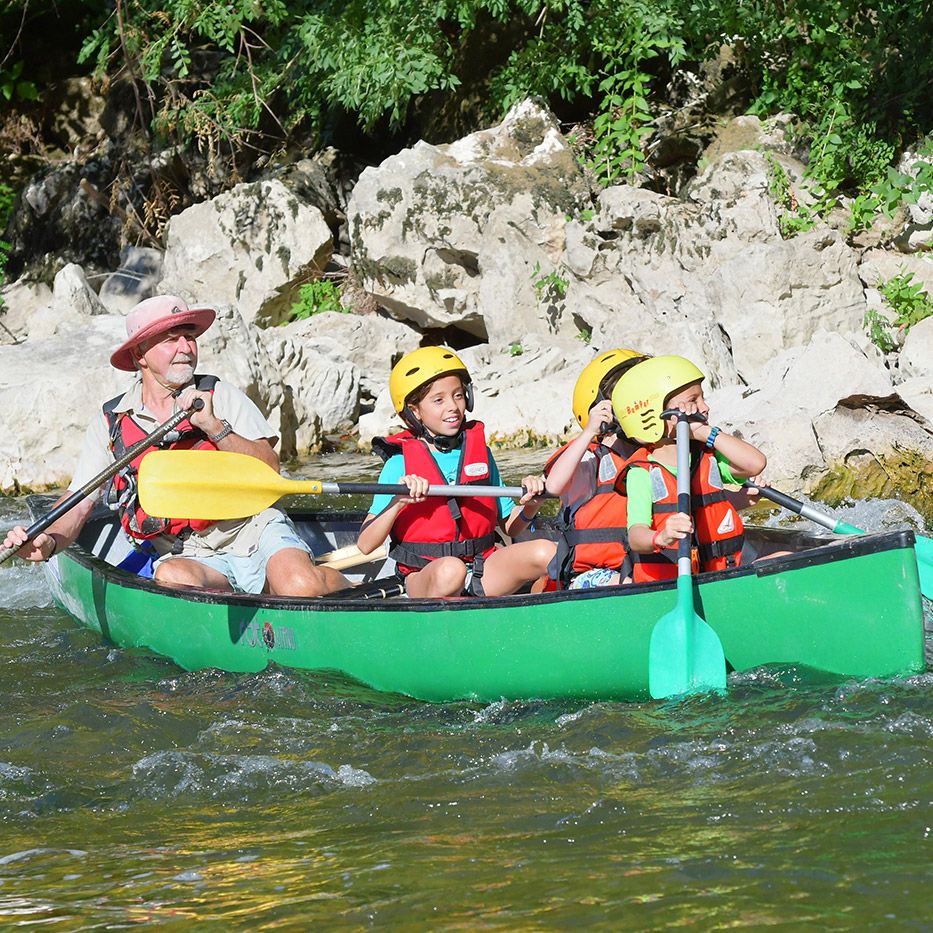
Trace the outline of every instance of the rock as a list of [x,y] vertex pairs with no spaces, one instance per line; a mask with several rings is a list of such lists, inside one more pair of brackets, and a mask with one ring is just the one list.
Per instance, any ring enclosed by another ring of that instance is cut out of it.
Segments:
[[925,255],[906,255],[881,249],[871,249],[864,253],[858,266],[858,273],[865,286],[877,288],[881,284],[901,274],[910,274],[922,284],[927,293],[933,296],[933,259]]
[[48,109],[44,130],[50,140],[63,151],[70,154],[87,145],[88,141],[100,138],[104,135],[101,120],[105,107],[105,98],[94,91],[94,83],[90,77],[71,77],[55,83],[44,96],[43,102]]
[[108,311],[125,315],[138,303],[156,294],[156,287],[162,274],[163,253],[159,250],[145,247],[127,246],[121,253],[119,269],[107,276],[98,294],[100,301]]
[[[894,245],[904,253],[913,253],[929,249],[933,244],[933,195],[929,190],[924,188],[912,203],[907,203],[907,214],[902,228],[894,238]],[[929,154],[920,154],[909,150],[903,154],[898,166],[899,171],[916,179],[922,167],[928,172],[931,160]],[[928,147],[929,139],[924,144]]]
[[360,370],[350,361],[321,352],[315,345],[306,341],[301,331],[288,333],[277,329],[275,333],[265,337],[275,371],[290,393],[296,419],[296,445],[299,455],[319,448],[322,433],[332,433],[339,429],[346,429],[355,422],[359,412]]
[[928,375],[909,379],[897,385],[897,393],[904,401],[907,406],[933,425],[933,383]]
[[891,377],[878,362],[862,353],[853,343],[837,333],[820,332],[804,347],[796,347],[778,354],[766,367],[757,388],[727,387],[708,394],[712,420],[727,430],[735,430],[746,440],[763,450],[769,461],[766,476],[775,486],[797,483],[800,478],[813,482],[825,473],[825,460],[812,423],[836,407],[840,400],[857,394],[882,397],[891,393]]
[[46,284],[25,279],[20,279],[0,289],[3,304],[0,308],[0,345],[21,343],[28,336],[30,324],[36,314],[51,304],[52,291]]
[[900,370],[902,375],[906,377],[925,377],[929,380],[933,375],[933,316],[924,319],[910,328],[906,336],[899,356]]
[[[218,313],[215,323],[198,339],[199,353],[198,371],[215,375],[236,385],[256,404],[276,431],[280,439],[279,456],[285,461],[296,456],[298,427],[290,393],[256,329],[247,323],[237,308],[229,306],[215,306]],[[303,435],[314,447],[320,440],[319,427],[312,422],[302,428]]]
[[88,282],[83,268],[76,264],[70,263],[63,267],[55,277],[51,299],[47,306],[37,309],[30,319],[28,333],[30,340],[42,340],[69,328],[80,326],[78,322],[89,317],[106,315],[107,311]]
[[713,140],[702,153],[701,165],[707,165],[718,160],[726,154],[747,150],[761,151],[768,150],[786,154],[790,152],[790,145],[787,140],[787,131],[793,122],[792,114],[778,113],[764,122],[757,116],[745,114],[735,117],[725,122],[719,127]]
[[814,487],[814,494],[835,504],[844,498],[885,498],[902,497],[927,516],[933,515],[933,424],[912,411],[897,394],[882,397],[858,396],[842,399],[835,409],[814,419],[814,429],[829,470]]
[[500,125],[475,133],[449,145],[435,146],[421,142],[361,174],[347,207],[352,267],[362,283],[392,313],[423,328],[456,327],[499,346],[508,330],[526,328],[541,315],[531,277],[536,262],[557,262],[563,249],[563,219],[589,200],[584,177],[553,115],[531,100],[513,106]]
[[403,354],[419,347],[421,335],[408,325],[379,314],[360,315],[351,313],[324,312],[307,319],[293,322],[283,327],[265,330],[263,336],[274,358],[281,352],[271,349],[272,345],[286,339],[296,346],[310,346],[337,364],[351,363],[358,369],[360,389],[374,399],[387,385],[392,366]]
[[300,284],[323,270],[333,250],[332,236],[320,210],[299,200],[280,180],[240,184],[210,201],[201,202],[170,218],[166,235],[166,248],[160,292],[178,294],[191,301],[236,306],[246,322],[269,326],[285,321]]
[[[24,490],[63,487],[70,481],[87,425],[103,403],[128,387],[129,376],[112,368],[109,363],[109,355],[125,338],[123,319],[107,315],[97,315],[80,319],[74,318],[46,339],[31,339],[21,345],[0,347],[0,491],[9,494]],[[42,385],[48,388],[37,405],[37,391]]]
[[709,166],[689,188],[686,202],[622,185],[601,192],[594,225],[605,240],[593,271],[581,288],[575,285],[568,303],[592,330],[594,345],[629,346],[648,352],[676,352],[694,359],[717,386],[740,381],[756,385],[767,362],[784,348],[805,345],[820,328],[849,333],[860,329],[866,306],[853,255],[837,232],[822,226],[786,241],[780,235],[776,211],[768,193],[767,162],[756,152],[730,153]]

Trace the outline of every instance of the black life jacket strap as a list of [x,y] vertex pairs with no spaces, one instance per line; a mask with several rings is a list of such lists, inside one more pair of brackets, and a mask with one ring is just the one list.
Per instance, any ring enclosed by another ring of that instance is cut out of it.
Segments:
[[741,552],[745,539],[744,531],[732,536],[712,542],[698,544],[698,551],[701,562],[705,562],[723,557],[730,558]]
[[388,555],[402,565],[419,569],[425,567],[434,559],[451,556],[470,562],[494,546],[496,541],[496,535],[492,533],[479,538],[445,542],[415,542],[407,541],[395,543]]

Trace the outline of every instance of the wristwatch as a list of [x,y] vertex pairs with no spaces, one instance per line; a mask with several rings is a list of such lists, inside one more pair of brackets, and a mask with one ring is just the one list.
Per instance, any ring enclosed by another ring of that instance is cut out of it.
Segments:
[[221,430],[216,435],[208,435],[208,439],[214,444],[216,444],[221,440],[233,432],[233,429],[231,425],[225,418],[221,422],[223,426]]

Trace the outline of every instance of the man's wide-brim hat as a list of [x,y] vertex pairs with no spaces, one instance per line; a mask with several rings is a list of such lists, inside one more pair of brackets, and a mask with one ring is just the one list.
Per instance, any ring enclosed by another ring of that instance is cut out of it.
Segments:
[[193,336],[198,337],[211,326],[216,316],[215,310],[208,308],[190,309],[182,298],[170,295],[162,295],[147,299],[134,306],[126,318],[127,339],[111,356],[110,361],[115,368],[134,373],[137,367],[132,351],[149,340],[173,329],[190,325],[194,327]]

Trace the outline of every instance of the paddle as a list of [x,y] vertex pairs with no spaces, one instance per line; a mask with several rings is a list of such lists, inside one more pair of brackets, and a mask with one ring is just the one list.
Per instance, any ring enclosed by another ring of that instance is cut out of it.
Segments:
[[388,554],[388,546],[384,544],[370,552],[364,553],[355,545],[351,545],[313,557],[316,564],[324,564],[336,570],[347,569],[386,558]]
[[[784,493],[767,486],[758,486],[747,481],[744,485],[758,490],[760,494],[781,506],[837,534],[843,535],[866,534],[863,530],[833,517],[795,499]],[[928,599],[933,599],[933,539],[919,534],[915,538],[915,554],[917,560],[921,592]]]
[[158,443],[193,411],[200,410],[204,404],[202,399],[196,398],[190,409],[177,412],[156,429],[126,450],[124,454],[105,470],[90,480],[78,490],[26,529],[27,541],[17,547],[0,549],[0,564],[5,562],[27,543],[32,540],[118,472],[149,447]]
[[[649,692],[655,699],[712,689],[724,689],[726,685],[726,665],[723,649],[717,633],[695,612],[691,560],[691,536],[687,535],[678,542],[677,606],[656,622],[651,634],[649,649]],[[677,416],[677,475],[678,511],[691,515],[690,494],[689,417],[678,411],[664,411],[663,417]]]
[[[402,484],[356,483],[335,483],[312,480],[289,480],[261,461],[247,455],[228,452],[171,450],[153,452],[141,462],[139,473],[140,504],[148,514],[158,517],[183,516],[190,519],[213,520],[241,518],[257,514],[287,494],[314,494],[406,495],[410,490]],[[521,487],[466,485],[431,485],[426,494],[430,496],[476,496],[521,498],[526,491]]]

